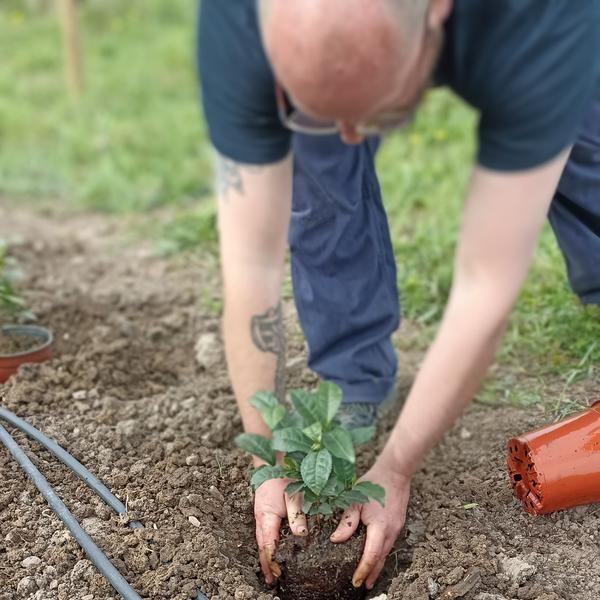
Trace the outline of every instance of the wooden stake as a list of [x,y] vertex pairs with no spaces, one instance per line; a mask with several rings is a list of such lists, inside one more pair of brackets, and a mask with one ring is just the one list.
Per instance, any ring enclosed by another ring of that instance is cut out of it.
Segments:
[[63,34],[64,51],[65,59],[65,67],[69,92],[73,98],[77,99],[82,95],[83,89],[83,72],[80,41],[78,23],[75,2],[75,0],[57,0]]

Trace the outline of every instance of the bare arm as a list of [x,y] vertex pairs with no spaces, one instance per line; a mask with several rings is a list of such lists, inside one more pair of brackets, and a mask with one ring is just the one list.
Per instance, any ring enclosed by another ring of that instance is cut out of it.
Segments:
[[382,453],[365,478],[386,488],[386,507],[382,508],[374,502],[362,507],[355,505],[346,512],[341,522],[351,522],[353,527],[339,527],[331,540],[338,542],[348,539],[361,519],[367,526],[367,538],[364,553],[353,579],[356,586],[365,581],[368,588],[373,586],[404,523],[411,479],[425,455],[438,441],[464,409],[480,384],[493,357],[512,308],[525,277],[552,198],[568,155],[565,151],[561,156],[541,167],[522,173],[499,173],[480,168],[475,170],[471,181],[456,258],[453,286],[439,331],[427,354],[396,425]]
[[[249,404],[250,397],[258,391],[274,390],[282,401],[285,394],[285,345],[280,296],[291,208],[292,160],[290,156],[277,163],[263,166],[242,165],[218,155],[219,211],[220,246],[225,300],[223,324],[228,368],[245,431],[270,436],[269,431],[258,411]],[[257,491],[255,497],[256,536],[262,570],[269,585],[281,573],[272,556],[279,539],[281,521],[287,516],[290,527],[296,535],[306,535],[306,519],[301,512],[301,499],[299,495],[290,498],[283,492],[289,480],[278,479],[266,482]],[[262,463],[255,457],[255,467]]]
[[439,331],[422,365],[401,415],[385,450],[400,470],[410,476],[417,468],[426,452],[433,447],[464,409],[478,388],[492,360],[506,325],[512,307],[524,281],[555,190],[569,152],[564,152],[554,160],[538,168],[520,173],[500,173],[478,168],[474,171],[467,200],[456,258],[454,280],[449,300]]
[[241,415],[245,431],[267,435],[268,430],[257,410],[249,405],[248,400],[257,391],[274,390],[282,400],[285,390],[285,343],[281,317],[280,295],[291,206],[291,161],[289,157],[278,163],[262,166],[240,164],[218,155],[219,217],[220,247],[225,299],[223,324],[228,368]]

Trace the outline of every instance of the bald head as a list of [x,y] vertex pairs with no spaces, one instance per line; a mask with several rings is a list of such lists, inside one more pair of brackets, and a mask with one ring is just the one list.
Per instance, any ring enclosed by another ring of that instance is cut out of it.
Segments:
[[429,0],[261,0],[261,20],[264,43],[277,77],[301,108],[312,115],[327,119],[353,120],[367,117],[392,94],[394,82],[405,77],[408,69],[414,65],[425,22]]

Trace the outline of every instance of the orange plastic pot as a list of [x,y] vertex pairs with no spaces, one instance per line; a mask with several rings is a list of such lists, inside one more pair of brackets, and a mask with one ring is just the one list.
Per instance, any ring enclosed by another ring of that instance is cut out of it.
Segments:
[[511,439],[507,442],[508,454],[507,464],[514,493],[528,513],[536,515],[543,514],[580,505],[600,502],[600,401],[585,411],[558,423],[547,426]]
[[0,354],[0,383],[7,381],[9,377],[15,373],[22,364],[29,363],[38,363],[43,362],[51,358],[52,354],[53,338],[52,332],[42,327],[26,325],[6,325],[1,327],[2,333],[7,336],[26,336],[35,338],[40,342],[37,346],[29,350],[13,354]]

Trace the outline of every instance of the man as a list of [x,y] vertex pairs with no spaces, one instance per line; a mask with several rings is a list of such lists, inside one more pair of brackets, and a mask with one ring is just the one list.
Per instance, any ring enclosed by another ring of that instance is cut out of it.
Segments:
[[[247,400],[256,390],[273,389],[283,396],[284,348],[279,298],[288,229],[296,305],[309,348],[309,364],[321,377],[341,384],[349,426],[372,419],[376,408],[391,391],[397,366],[389,337],[398,325],[395,267],[373,162],[377,139],[369,136],[405,123],[430,81],[448,86],[480,112],[478,152],[466,199],[451,293],[437,336],[427,354],[385,449],[364,477],[386,488],[386,505],[352,506],[343,520],[353,524],[332,534],[333,542],[346,541],[361,520],[367,525],[367,542],[352,583],[372,587],[403,524],[412,477],[423,458],[466,407],[490,363],[522,283],[547,213],[566,258],[572,288],[586,302],[600,303],[600,3],[593,0],[367,0],[262,0],[257,8],[254,0],[203,0],[200,19],[199,60],[205,111],[212,141],[218,153],[219,219],[225,292],[224,331],[230,374],[246,431],[267,434],[267,428]],[[279,573],[271,558],[286,513],[294,533],[307,533],[298,499],[284,497],[285,480],[261,485],[254,499],[260,562],[268,583]],[[275,89],[275,78],[288,95]]]

